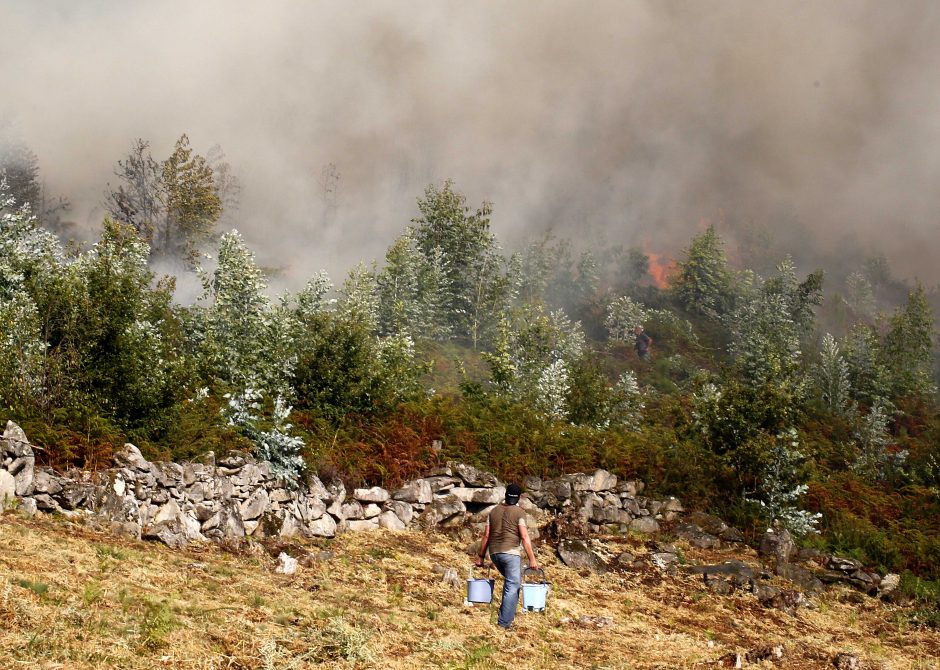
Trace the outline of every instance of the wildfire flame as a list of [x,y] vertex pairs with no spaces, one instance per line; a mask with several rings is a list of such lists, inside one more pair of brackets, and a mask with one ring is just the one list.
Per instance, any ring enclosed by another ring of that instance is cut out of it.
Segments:
[[669,280],[676,268],[676,264],[673,259],[651,252],[647,252],[649,259],[649,274],[652,278],[654,284],[657,288],[664,289],[668,288],[669,284]]

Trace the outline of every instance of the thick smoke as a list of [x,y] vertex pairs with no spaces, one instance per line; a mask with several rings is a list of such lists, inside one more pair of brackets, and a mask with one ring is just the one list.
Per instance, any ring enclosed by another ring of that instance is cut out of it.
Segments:
[[0,0],[0,117],[13,118],[23,138],[39,157],[48,191],[66,194],[75,204],[73,218],[86,228],[100,223],[102,194],[114,165],[138,136],[151,140],[157,157],[165,156],[183,131],[202,152],[219,142],[244,185],[238,224],[266,263],[286,265],[298,281],[321,265],[337,275],[359,260],[378,257],[415,212],[414,200],[427,183],[452,176],[474,204],[485,199],[495,202],[494,231],[510,245],[546,231],[583,238],[591,231],[615,241],[673,254],[705,220],[754,223],[807,264],[836,250],[847,260],[882,251],[903,275],[938,282],[940,167],[940,2],[669,1],[561,2],[155,2],[151,3]]

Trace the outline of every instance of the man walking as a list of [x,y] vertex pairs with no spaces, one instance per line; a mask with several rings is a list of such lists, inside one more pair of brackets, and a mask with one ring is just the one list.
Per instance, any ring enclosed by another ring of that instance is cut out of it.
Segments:
[[539,569],[527,530],[524,512],[518,505],[522,490],[518,484],[511,484],[507,487],[504,503],[497,506],[489,515],[476,566],[482,566],[488,549],[494,565],[504,578],[504,586],[499,610],[498,625],[507,629],[511,626],[516,613],[521,585],[522,564],[522,551],[527,555],[529,567],[535,570]]
[[635,347],[638,357],[644,361],[650,361],[650,348],[653,342],[652,338],[644,332],[643,326],[638,325],[634,327],[635,343]]

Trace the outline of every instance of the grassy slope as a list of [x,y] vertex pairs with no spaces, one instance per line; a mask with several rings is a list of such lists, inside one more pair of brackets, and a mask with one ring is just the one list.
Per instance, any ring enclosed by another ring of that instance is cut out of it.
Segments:
[[[648,567],[630,573],[585,576],[559,565],[547,549],[540,551],[553,586],[547,614],[520,616],[515,630],[507,635],[494,626],[494,611],[481,606],[464,607],[460,590],[442,584],[433,565],[455,566],[464,574],[469,561],[452,539],[413,533],[348,534],[329,544],[334,560],[313,562],[290,577],[274,573],[275,561],[257,546],[234,553],[209,545],[176,552],[159,545],[117,539],[61,519],[23,520],[7,512],[0,520],[0,665],[5,668],[251,668],[680,668],[688,668],[766,643],[786,645],[787,653],[779,668],[828,668],[837,651],[852,650],[872,661],[887,662],[892,670],[939,668],[940,631],[910,629],[895,610],[874,600],[853,606],[846,591],[831,591],[820,600],[818,610],[801,610],[798,617],[761,608],[750,594],[724,598],[707,592],[699,579],[681,574],[666,577]],[[609,616],[614,625],[598,630],[561,623],[562,616]],[[728,553],[695,551],[685,547],[685,558],[691,562],[730,559]],[[622,538],[613,549],[645,552],[638,538]]]

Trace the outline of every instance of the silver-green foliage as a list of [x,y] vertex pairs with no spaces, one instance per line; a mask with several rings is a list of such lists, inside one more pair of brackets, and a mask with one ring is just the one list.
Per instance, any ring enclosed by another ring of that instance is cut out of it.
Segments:
[[760,507],[763,516],[769,524],[781,524],[796,535],[804,535],[817,532],[816,526],[823,516],[799,508],[798,502],[809,488],[804,484],[794,484],[794,478],[804,457],[799,451],[799,438],[796,430],[791,428],[767,440],[765,464],[759,478],[759,490],[755,498],[746,498]]
[[907,455],[906,451],[892,453],[888,450],[892,442],[888,428],[894,409],[891,403],[881,398],[876,398],[868,412],[857,417],[853,436],[857,454],[853,469],[869,479],[875,481],[884,479],[901,466]]
[[836,414],[842,414],[847,412],[851,406],[849,374],[849,366],[841,353],[838,343],[832,335],[827,333],[823,338],[819,361],[814,368],[816,384],[823,402],[830,411]]
[[633,343],[636,338],[634,331],[635,326],[643,326],[648,316],[647,308],[627,296],[621,296],[612,301],[608,307],[605,322],[609,338],[616,341]]
[[512,321],[504,318],[493,351],[484,353],[484,357],[491,369],[491,380],[499,392],[506,393],[519,400],[529,402],[547,414],[558,417],[567,415],[566,397],[569,386],[570,366],[582,356],[585,339],[579,322],[572,322],[562,310],[547,312],[540,306],[529,306],[516,315]]
[[246,388],[234,395],[226,394],[227,405],[223,407],[223,413],[229,425],[235,427],[254,443],[256,456],[271,463],[273,474],[292,485],[297,483],[303,471],[304,463],[301,453],[304,443],[300,437],[289,435],[293,425],[287,422],[291,409],[280,395],[274,398],[270,421],[263,421],[263,395],[258,389]]

